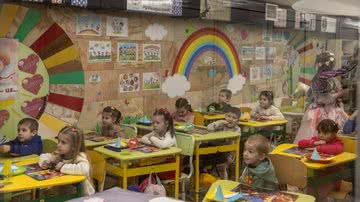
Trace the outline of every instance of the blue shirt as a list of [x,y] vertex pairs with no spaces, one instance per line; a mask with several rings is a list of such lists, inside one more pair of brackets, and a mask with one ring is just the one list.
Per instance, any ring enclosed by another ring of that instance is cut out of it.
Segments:
[[40,155],[42,152],[42,141],[40,136],[38,135],[34,135],[31,140],[23,142],[20,142],[17,137],[13,140],[7,143],[4,144],[6,145],[10,145],[10,153],[14,153],[19,155],[22,156],[34,154],[36,154]]

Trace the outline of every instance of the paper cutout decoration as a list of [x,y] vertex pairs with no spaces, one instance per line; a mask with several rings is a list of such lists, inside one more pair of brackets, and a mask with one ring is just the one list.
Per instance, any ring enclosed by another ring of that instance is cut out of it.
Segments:
[[83,8],[87,7],[88,1],[86,0],[71,0],[71,4],[72,6],[85,7]]
[[22,82],[22,87],[26,90],[30,92],[35,95],[37,95],[42,86],[42,85],[44,81],[43,77],[39,74],[33,75],[35,76],[25,78]]
[[168,33],[168,32],[164,26],[160,24],[156,23],[149,25],[145,31],[145,35],[153,41],[158,40],[162,40]]
[[128,35],[128,19],[126,18],[117,17],[107,16],[106,21],[106,35],[109,36],[127,37]]
[[221,186],[219,186],[216,188],[216,192],[214,198],[215,201],[224,201],[224,194],[223,194]]
[[44,98],[36,98],[30,101],[26,101],[22,104],[21,109],[24,113],[36,119],[38,119],[44,110],[45,109],[46,97],[42,97]]
[[311,156],[311,159],[314,160],[320,160],[321,158],[316,148],[315,147]]
[[210,69],[208,74],[210,78],[216,77],[215,76],[216,74],[216,70],[212,68],[213,69]]
[[235,94],[237,92],[242,89],[245,79],[240,73],[240,63],[236,49],[229,38],[224,33],[217,29],[212,27],[213,28],[203,28],[195,32],[188,38],[184,42],[178,53],[172,70],[172,76],[168,76],[162,86],[162,91],[170,97],[180,96],[184,95],[186,91],[190,89],[190,83],[188,80],[194,62],[203,52],[212,51],[221,56],[226,65],[230,79],[227,88]]
[[5,121],[9,120],[10,116],[9,112],[8,111],[4,109],[5,110],[0,110],[0,128],[2,128],[5,122]]
[[21,71],[32,74],[36,74],[35,73],[37,69],[37,64],[39,61],[39,57],[35,54],[30,54],[25,60],[25,58],[20,60],[18,63],[18,67]]
[[241,30],[240,35],[241,35],[241,39],[244,40],[246,40],[248,38],[248,34],[249,34],[247,30]]
[[195,26],[193,24],[189,24],[185,27],[184,34],[186,36],[190,36],[195,30]]

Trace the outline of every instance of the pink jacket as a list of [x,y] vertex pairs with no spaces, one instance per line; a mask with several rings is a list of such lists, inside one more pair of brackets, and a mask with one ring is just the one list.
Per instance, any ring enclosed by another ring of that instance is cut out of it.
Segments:
[[183,117],[178,115],[177,111],[176,113],[175,111],[172,115],[174,121],[176,122],[180,122],[193,123],[194,121],[194,114],[193,112],[189,112],[184,116]]
[[313,143],[320,140],[319,137],[313,137],[312,139],[308,139],[300,140],[298,143],[299,147],[303,148],[310,147],[316,147],[316,149],[320,152],[328,154],[338,154],[343,152],[344,148],[343,144],[340,139],[335,138],[326,144],[324,145],[319,145],[315,146]]

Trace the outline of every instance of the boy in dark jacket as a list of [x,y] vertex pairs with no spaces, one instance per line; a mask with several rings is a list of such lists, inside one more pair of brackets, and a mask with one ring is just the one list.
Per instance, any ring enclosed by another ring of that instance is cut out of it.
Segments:
[[13,156],[24,156],[34,154],[38,154],[39,156],[42,152],[42,142],[41,138],[38,134],[37,136],[38,128],[38,123],[35,119],[29,118],[23,118],[18,124],[18,135],[15,139],[4,144],[0,146],[0,153],[7,153]]
[[245,184],[253,188],[261,190],[263,189],[270,190],[274,190],[278,189],[278,181],[276,177],[274,168],[271,161],[267,156],[270,150],[270,144],[269,140],[265,137],[261,135],[252,135],[246,140],[245,145],[243,156],[244,161],[247,166],[244,170],[240,179],[240,182]]

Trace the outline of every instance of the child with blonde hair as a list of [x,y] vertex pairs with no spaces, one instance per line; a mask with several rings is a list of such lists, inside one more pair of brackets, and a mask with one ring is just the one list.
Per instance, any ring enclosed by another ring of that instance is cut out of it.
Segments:
[[82,132],[77,128],[73,126],[66,126],[61,129],[57,137],[58,142],[57,146],[57,150],[52,153],[41,154],[40,157],[39,166],[44,169],[54,168],[62,173],[66,174],[75,175],[82,175],[86,176],[86,180],[83,183],[83,191],[84,195],[92,195],[95,191],[92,185],[90,175],[90,164],[85,151],[84,137]]

